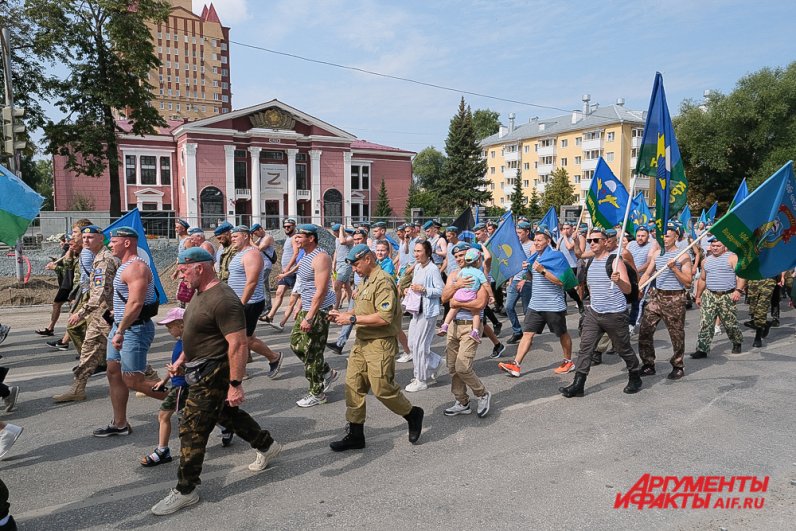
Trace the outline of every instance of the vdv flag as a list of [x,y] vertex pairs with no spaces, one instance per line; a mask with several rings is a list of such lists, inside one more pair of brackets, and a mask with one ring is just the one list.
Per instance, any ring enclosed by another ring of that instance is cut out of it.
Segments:
[[632,223],[633,234],[641,226],[647,226],[650,221],[652,221],[652,214],[647,204],[643,193],[639,192],[633,200],[631,207],[630,220]]
[[680,216],[680,221],[683,227],[689,230],[692,238],[696,238],[693,225],[691,221],[691,213],[690,208],[687,204]]
[[145,260],[152,272],[160,304],[168,303],[168,299],[159,277],[151,252],[148,245],[139,210],[135,208],[106,228],[103,233],[107,241],[110,237],[110,231],[118,227],[132,227],[139,235],[137,252],[138,256]]
[[719,203],[715,202],[714,203],[707,212],[706,217],[708,223],[711,224],[715,221],[717,210],[718,204]]
[[597,164],[586,201],[586,206],[594,224],[607,229],[623,223],[625,208],[629,199],[629,195],[626,189],[619,179],[615,176],[605,161],[600,157]]
[[796,266],[796,181],[793,170],[793,161],[790,161],[751,193],[748,197],[720,219],[711,229],[711,233],[731,251],[738,255],[738,262],[735,270],[738,276],[748,279],[762,279],[771,277]]
[[707,217],[705,209],[702,209],[700,216],[698,219],[697,223],[699,224],[700,223],[704,225],[707,225]]
[[535,252],[527,259],[528,265],[527,270],[530,274],[533,270],[533,264],[537,261],[548,271],[563,283],[563,289],[567,291],[577,286],[578,282],[572,270],[563,253],[554,249],[548,245],[542,253]]
[[560,235],[559,224],[557,214],[555,208],[551,206],[543,218],[540,222],[540,225],[545,225],[551,233],[553,242],[558,242]]
[[749,194],[747,185],[746,178],[744,178],[737,191],[730,205],[728,210],[732,210],[735,206],[742,202]]
[[497,288],[522,270],[522,263],[526,260],[526,256],[516,232],[513,214],[509,213],[504,220],[485,244],[492,257],[490,274],[495,280]]
[[656,237],[663,253],[665,248],[663,239],[668,221],[679,214],[686,205],[687,181],[682,160],[676,140],[665,96],[662,75],[658,72],[656,74],[636,168],[637,173],[655,178],[656,186]]
[[14,246],[19,238],[25,233],[30,223],[39,214],[44,198],[32,189],[17,176],[0,164],[0,241],[10,246]]

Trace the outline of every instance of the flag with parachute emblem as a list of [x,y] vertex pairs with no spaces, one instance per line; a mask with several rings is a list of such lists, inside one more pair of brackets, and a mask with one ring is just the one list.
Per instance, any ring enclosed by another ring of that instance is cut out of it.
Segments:
[[676,140],[666,100],[662,76],[658,71],[655,78],[637,163],[636,172],[654,178],[656,185],[656,237],[663,253],[665,248],[663,240],[667,223],[681,212],[686,205],[687,181],[682,160]]
[[652,214],[648,206],[645,198],[643,192],[639,192],[633,200],[631,207],[630,220],[632,224],[633,234],[641,226],[646,227],[652,219]]
[[498,288],[522,270],[522,264],[526,260],[526,256],[516,232],[513,215],[509,213],[485,245],[492,257],[490,274],[494,279]]
[[599,157],[586,201],[586,206],[594,224],[604,228],[613,228],[623,222],[625,209],[630,197],[626,189],[619,179],[615,176],[605,161]]

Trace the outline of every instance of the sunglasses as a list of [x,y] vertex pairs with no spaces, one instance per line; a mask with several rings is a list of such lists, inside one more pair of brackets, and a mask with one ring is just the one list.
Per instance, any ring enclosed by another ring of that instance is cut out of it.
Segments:
[[603,240],[605,239],[603,238],[592,238],[590,239],[586,239],[587,243],[598,243]]

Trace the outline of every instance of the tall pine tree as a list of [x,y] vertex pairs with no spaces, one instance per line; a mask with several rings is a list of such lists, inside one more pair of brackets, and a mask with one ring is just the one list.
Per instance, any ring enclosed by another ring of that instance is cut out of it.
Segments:
[[393,215],[393,211],[391,207],[389,198],[384,178],[382,178],[375,211],[375,219],[385,220]]
[[532,190],[531,196],[529,202],[527,214],[530,219],[538,220],[542,218],[545,212],[542,208],[540,204],[540,199],[539,195],[535,186],[531,188]]
[[439,197],[442,208],[450,214],[459,213],[466,208],[492,200],[492,195],[488,188],[488,181],[486,177],[487,164],[481,155],[481,151],[476,134],[471,110],[462,96],[457,113],[451,120],[445,147],[447,156],[442,177],[439,181],[436,191]]
[[511,209],[515,216],[525,215],[526,209],[525,205],[527,201],[522,188],[521,171],[518,167],[516,174],[514,188],[510,197],[511,205]]

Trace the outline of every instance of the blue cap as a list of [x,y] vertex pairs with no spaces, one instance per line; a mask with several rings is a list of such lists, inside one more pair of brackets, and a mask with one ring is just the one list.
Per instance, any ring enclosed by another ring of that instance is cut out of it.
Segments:
[[252,233],[258,230],[263,228],[261,224],[260,223],[256,223],[251,226],[250,231]]
[[177,223],[181,225],[186,229],[189,229],[190,225],[188,222],[188,221],[181,219],[177,219],[176,222]]
[[346,263],[352,264],[356,262],[371,252],[370,248],[365,244],[357,244],[350,250],[346,258]]
[[481,256],[481,252],[475,249],[471,248],[465,253],[464,260],[466,264],[472,264],[480,260]]
[[338,232],[342,226],[341,223],[335,223],[330,226],[331,230],[335,232]]
[[190,235],[199,234],[203,234],[204,232],[201,228],[197,227],[193,227],[189,229],[188,229],[187,233]]
[[544,235],[549,238],[552,239],[552,235],[548,227],[544,224],[540,224],[534,231],[534,234],[540,234]]
[[118,227],[110,231],[110,237],[124,237],[139,238],[139,235],[136,230],[131,227],[125,226],[121,226],[123,227]]
[[99,226],[93,225],[89,225],[84,227],[79,231],[83,234],[101,234],[102,232],[101,228]]
[[473,228],[473,231],[481,230],[486,229],[486,223],[480,222],[481,223],[477,223]]
[[217,237],[226,232],[230,231],[234,228],[233,227],[230,223],[225,221],[219,225],[218,225],[214,231],[214,235]]
[[382,228],[386,229],[388,227],[387,226],[386,222],[382,221],[379,221],[372,224],[372,228]]
[[249,234],[250,232],[250,228],[246,225],[242,224],[236,226],[232,229],[231,230],[232,233],[244,233]]
[[462,241],[460,242],[459,242],[453,246],[453,253],[457,253],[462,251],[466,251],[472,248],[472,247],[469,243]]
[[298,234],[309,234],[317,236],[318,232],[318,226],[313,224],[302,224],[297,227]]
[[201,247],[193,247],[181,251],[178,256],[178,264],[188,264],[200,262],[213,262],[214,260],[212,255]]
[[521,221],[517,224],[517,228],[530,231],[531,229],[531,224],[527,221]]
[[450,225],[452,226],[448,226],[445,228],[445,232],[452,232],[456,234],[458,234],[460,233],[460,229],[458,227],[454,226]]

